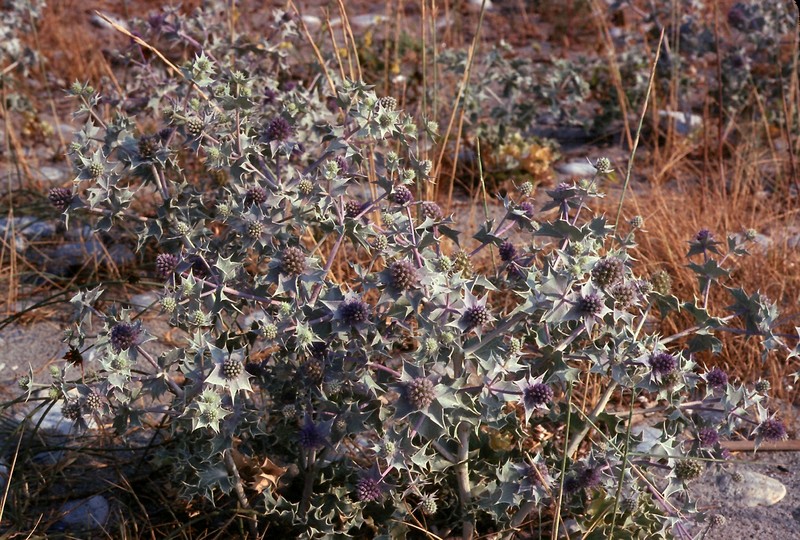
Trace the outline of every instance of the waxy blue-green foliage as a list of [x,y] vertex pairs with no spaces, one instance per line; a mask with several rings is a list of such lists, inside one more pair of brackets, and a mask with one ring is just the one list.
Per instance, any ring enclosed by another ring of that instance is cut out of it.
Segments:
[[[157,62],[137,64],[130,94],[144,93],[149,100],[136,114],[106,113],[99,93],[84,83],[72,85],[85,123],[69,150],[76,174],[67,217],[89,216],[96,231],[135,227],[140,253],[153,254],[150,269],[161,285],[161,315],[185,332],[186,343],[154,358],[142,346],[153,336],[125,310],[100,310],[101,288],[74,297],[77,317],[67,339],[86,356],[84,378],[68,367],[56,374],[60,396],[77,387],[83,414],[111,420],[120,437],[143,422],[156,403],[166,415],[162,428],[170,442],[157,457],[186,497],[232,495],[241,479],[227,458],[235,453],[279,465],[281,472],[270,486],[238,485],[260,516],[258,527],[297,536],[396,535],[420,527],[481,532],[519,526],[538,515],[574,519],[577,527],[598,537],[653,538],[691,531],[692,506],[684,486],[711,460],[725,460],[719,442],[736,432],[764,440],[785,437],[784,425],[768,412],[766,394],[697,365],[693,354],[722,347],[716,335],[740,322],[770,349],[789,348],[773,331],[778,312],[764,297],[731,288],[733,316],[714,316],[706,305],[709,287],[727,287],[730,257],[742,255],[753,235],[733,236],[722,242],[705,230],[692,240],[688,255],[705,297],[684,302],[669,294],[669,280],[641,275],[631,253],[642,230],[642,218],[618,224],[590,209],[611,166],[603,159],[595,177],[564,183],[535,198],[530,187],[504,198],[505,217],[482,224],[471,238],[419,197],[433,167],[417,149],[437,137],[433,122],[422,132],[394,100],[381,99],[370,85],[338,79],[333,69],[300,77],[287,55],[297,44],[295,18],[279,13],[263,37],[229,39],[224,25],[207,11],[184,20],[169,9],[152,20],[144,37],[194,43],[201,50],[174,75]],[[696,321],[683,340],[651,331],[652,321],[680,309]],[[655,429],[630,428],[636,397],[657,400]],[[470,258],[485,249],[499,250],[500,260],[486,275],[473,271]],[[592,410],[575,397],[589,378],[604,391]],[[142,198],[156,200],[152,214],[136,215],[131,205]],[[95,336],[88,327],[92,318],[101,320],[105,329]],[[347,261],[348,271],[331,272],[334,261]],[[622,407],[609,408],[613,396]]]

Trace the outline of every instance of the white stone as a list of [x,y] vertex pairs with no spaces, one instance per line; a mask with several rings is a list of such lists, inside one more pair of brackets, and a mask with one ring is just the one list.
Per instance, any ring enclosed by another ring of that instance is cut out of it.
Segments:
[[62,505],[59,512],[62,516],[58,522],[66,528],[95,529],[104,526],[108,518],[110,511],[110,507],[106,498],[100,495],[96,495],[88,498],[70,501],[68,501]]
[[780,502],[786,495],[787,491],[785,486],[780,481],[756,472],[742,469],[737,471],[741,476],[741,481],[734,481],[730,474],[723,474],[717,477],[717,484],[721,492],[731,500],[747,507],[770,506]]
[[134,309],[140,312],[144,310],[154,304],[158,304],[159,298],[157,294],[152,292],[145,293],[137,294],[131,297],[129,302]]
[[595,167],[590,163],[586,161],[575,161],[556,165],[556,170],[564,175],[578,177],[593,177],[597,171]]
[[46,166],[39,168],[39,172],[42,177],[52,182],[57,182],[61,180],[65,177],[65,170],[56,167]]
[[312,15],[304,15],[301,17],[306,26],[310,30],[315,30],[322,26],[322,22],[320,18]]
[[702,127],[703,123],[702,117],[698,115],[686,112],[680,112],[665,110],[659,110],[658,114],[660,118],[670,119],[675,121],[675,128],[678,133],[685,136],[691,134]]

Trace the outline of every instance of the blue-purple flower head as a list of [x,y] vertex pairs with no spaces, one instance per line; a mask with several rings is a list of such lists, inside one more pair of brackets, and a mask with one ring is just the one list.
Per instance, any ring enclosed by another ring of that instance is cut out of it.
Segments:
[[366,322],[369,316],[369,305],[360,298],[354,297],[344,301],[339,305],[338,312],[342,321],[346,324],[354,326]]
[[726,372],[718,367],[714,367],[709,371],[705,375],[705,379],[709,387],[714,388],[722,388],[726,386],[728,382],[728,376]]
[[697,437],[698,444],[702,447],[712,447],[716,445],[719,441],[719,434],[717,430],[713,428],[709,427],[705,427],[698,430]]
[[601,314],[604,307],[604,303],[602,297],[596,293],[589,293],[580,297],[577,302],[576,305],[578,312],[583,316],[597,316]]
[[533,379],[527,378],[520,380],[515,383],[520,390],[525,411],[525,421],[528,422],[531,416],[536,410],[547,408],[553,399],[554,393],[552,388],[547,384],[543,382],[543,375]]
[[327,444],[325,429],[314,422],[309,415],[306,415],[303,424],[300,429],[298,435],[298,442],[301,447],[308,450],[320,448]]
[[660,352],[654,353],[650,356],[649,361],[650,365],[654,374],[661,376],[667,375],[671,373],[677,368],[678,362],[674,356],[666,352]]
[[137,343],[141,335],[142,330],[140,323],[119,322],[111,328],[109,336],[110,342],[115,352],[119,352],[123,350],[127,350]]
[[788,436],[786,428],[782,421],[777,418],[773,417],[765,420],[759,424],[756,431],[757,435],[767,441],[778,441],[786,439]]

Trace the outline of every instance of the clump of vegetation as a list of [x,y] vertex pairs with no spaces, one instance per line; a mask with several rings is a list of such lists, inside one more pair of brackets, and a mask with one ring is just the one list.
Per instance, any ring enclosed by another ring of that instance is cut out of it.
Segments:
[[[64,338],[70,352],[50,381],[36,381],[33,372],[20,382],[28,394],[41,385],[80,430],[93,420],[124,440],[153,413],[161,415],[149,452],[155,469],[169,471],[168,488],[195,505],[205,500],[231,512],[239,532],[254,537],[268,530],[283,537],[393,537],[421,531],[467,538],[504,529],[510,536],[528,526],[613,538],[697,535],[704,517],[693,512],[688,486],[710,465],[727,459],[723,441],[737,437],[769,442],[787,437],[786,426],[769,404],[765,380],[737,382],[719,367],[706,368],[697,357],[722,353],[722,333],[746,334],[759,342],[764,354],[800,357],[800,346],[778,331],[779,310],[768,298],[731,284],[730,275],[758,234],[749,230],[721,238],[704,228],[688,239],[687,263],[701,293],[692,299],[674,296],[669,272],[650,273],[633,255],[646,232],[644,218],[606,217],[599,208],[605,180],[615,172],[609,159],[594,160],[595,174],[538,193],[525,181],[503,198],[504,216],[464,232],[420,186],[433,181],[433,163],[420,152],[419,137],[441,137],[432,121],[420,129],[395,96],[380,96],[371,86],[323,68],[292,64],[287,56],[299,37],[294,15],[278,11],[262,37],[231,36],[217,9],[201,10],[187,18],[169,9],[149,19],[130,55],[133,78],[115,101],[140,103],[126,112],[103,107],[104,97],[90,83],[76,82],[68,89],[84,122],[68,149],[76,180],[42,194],[71,226],[84,221],[96,232],[116,234],[131,225],[160,302],[150,307],[181,333],[180,343],[159,355],[148,353],[149,323],[110,297],[103,285],[82,290],[71,298],[76,315]],[[545,175],[555,153],[544,143],[529,156],[530,140],[504,132],[506,124],[517,131],[533,117],[521,98],[539,76],[493,52],[487,61],[519,76],[505,82],[507,103],[481,135],[496,143],[501,156],[545,162],[530,173]],[[198,49],[191,59],[171,69],[160,60],[139,62],[149,42],[172,40]],[[640,396],[655,402],[656,430],[638,429],[635,420]],[[555,99],[556,88],[575,83],[578,102],[587,88],[575,77],[549,81],[535,94],[539,100]],[[664,335],[653,324],[677,312],[692,319],[689,327]],[[712,292],[728,295],[727,315],[719,317]],[[485,252],[499,255],[489,270],[472,264]],[[467,109],[476,111],[482,95],[466,96]],[[587,385],[603,390],[587,405]],[[468,252],[467,235],[477,242]]]

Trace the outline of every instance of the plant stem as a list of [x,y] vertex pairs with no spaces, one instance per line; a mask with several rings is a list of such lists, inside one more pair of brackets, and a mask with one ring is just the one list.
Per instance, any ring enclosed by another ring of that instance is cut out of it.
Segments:
[[469,476],[469,439],[471,427],[468,423],[462,421],[457,428],[457,432],[459,440],[459,444],[456,469],[457,480],[462,521],[462,536],[463,540],[472,540],[474,533],[474,523],[470,515],[469,506],[471,502],[471,494]]

